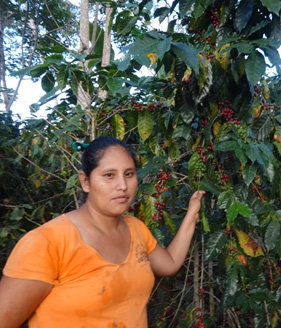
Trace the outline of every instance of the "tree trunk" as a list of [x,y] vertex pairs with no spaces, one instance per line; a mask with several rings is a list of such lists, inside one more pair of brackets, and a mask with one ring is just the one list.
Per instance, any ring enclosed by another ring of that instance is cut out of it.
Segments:
[[[102,66],[104,67],[109,65],[110,63],[111,49],[111,31],[109,27],[110,25],[111,17],[113,10],[109,3],[106,8],[106,18],[104,34],[103,50],[102,59]],[[102,89],[100,89],[99,92],[99,97],[104,100],[105,100],[107,95],[107,91]]]
[[[90,35],[89,30],[89,1],[87,0],[81,0],[80,13],[80,47],[79,52],[81,53],[85,53],[89,54],[89,39]],[[78,96],[77,94],[78,103],[84,111],[85,110],[90,110],[91,102],[91,96],[88,91],[89,90],[85,90],[82,86],[82,82],[81,81],[78,85]],[[88,72],[87,61],[85,61],[80,63],[81,66],[83,66],[85,71]]]
[[10,111],[9,102],[9,98],[7,86],[5,73],[6,71],[5,59],[4,50],[4,31],[6,26],[7,20],[7,13],[5,10],[1,10],[0,13],[0,85],[1,91],[3,95],[5,108],[7,113]]

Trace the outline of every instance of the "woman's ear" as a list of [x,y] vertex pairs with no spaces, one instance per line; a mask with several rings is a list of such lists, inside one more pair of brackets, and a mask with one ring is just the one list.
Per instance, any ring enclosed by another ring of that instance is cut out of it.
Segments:
[[82,171],[80,171],[79,174],[79,178],[82,189],[85,192],[89,192],[90,190],[89,180],[85,173]]

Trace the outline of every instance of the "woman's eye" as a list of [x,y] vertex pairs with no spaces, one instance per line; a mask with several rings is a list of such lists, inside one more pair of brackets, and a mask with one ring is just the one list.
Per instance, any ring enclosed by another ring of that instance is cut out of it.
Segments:
[[112,173],[108,173],[104,175],[109,178],[113,177],[113,174]]
[[133,176],[134,174],[134,172],[128,172],[126,175],[129,177]]

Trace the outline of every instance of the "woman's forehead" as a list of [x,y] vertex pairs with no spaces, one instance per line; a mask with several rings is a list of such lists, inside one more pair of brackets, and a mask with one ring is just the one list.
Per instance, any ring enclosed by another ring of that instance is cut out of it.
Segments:
[[112,146],[105,150],[105,151],[101,157],[99,162],[99,166],[104,164],[108,161],[110,161],[114,166],[114,164],[118,164],[120,160],[124,162],[125,163],[127,162],[128,164],[132,162],[134,163],[134,160],[131,154],[124,148],[120,146]]

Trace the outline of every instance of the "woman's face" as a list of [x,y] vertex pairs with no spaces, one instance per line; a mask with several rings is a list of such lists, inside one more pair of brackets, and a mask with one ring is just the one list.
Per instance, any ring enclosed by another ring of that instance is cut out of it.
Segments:
[[126,211],[134,199],[138,183],[136,174],[136,170],[134,161],[128,152],[122,147],[115,146],[107,149],[103,155],[99,162],[99,166],[92,171],[89,178],[84,175],[83,179],[80,178],[83,190],[88,193],[87,200],[90,204],[92,208],[102,215],[113,216],[120,215]]

